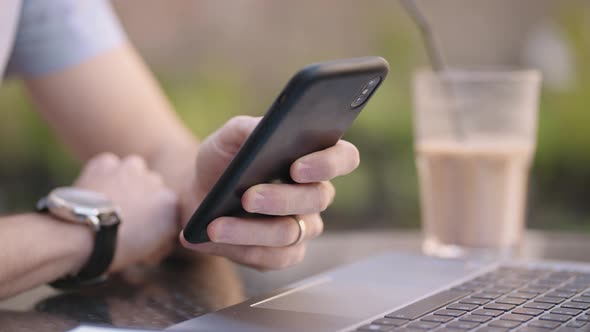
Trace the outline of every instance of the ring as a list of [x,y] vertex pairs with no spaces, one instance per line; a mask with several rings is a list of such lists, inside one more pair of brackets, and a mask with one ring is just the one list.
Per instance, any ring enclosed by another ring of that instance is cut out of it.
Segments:
[[288,246],[293,246],[297,245],[301,243],[305,237],[306,230],[306,226],[305,221],[295,216],[289,216],[291,217],[295,220],[297,224],[299,229],[299,233],[297,239],[292,243]]

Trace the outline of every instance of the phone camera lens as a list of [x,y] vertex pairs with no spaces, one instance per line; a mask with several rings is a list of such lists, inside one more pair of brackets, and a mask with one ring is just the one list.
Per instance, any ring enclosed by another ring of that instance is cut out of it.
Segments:
[[374,87],[379,83],[380,79],[379,77],[376,77],[372,79],[367,83],[367,87],[373,88]]
[[356,107],[360,105],[365,101],[366,97],[364,96],[359,96],[354,99],[354,100],[351,104],[352,107]]

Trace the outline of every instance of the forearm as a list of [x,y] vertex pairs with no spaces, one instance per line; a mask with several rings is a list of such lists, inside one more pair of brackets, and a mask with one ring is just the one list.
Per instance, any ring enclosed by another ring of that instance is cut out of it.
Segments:
[[4,298],[45,283],[53,281],[68,274],[75,273],[83,266],[91,252],[93,243],[92,232],[86,227],[56,220],[49,216],[31,213],[0,218],[0,242],[3,246],[0,255],[0,298]]
[[176,114],[151,73],[130,45],[123,45],[118,48],[97,56],[85,62],[62,71],[27,80],[27,86],[35,102],[52,128],[80,159],[84,161],[101,152],[112,152],[120,156],[138,154],[148,160],[151,168],[159,172],[168,186],[178,193],[182,192],[185,184],[190,181],[186,177],[194,171],[193,165],[198,144],[196,139],[182,123]]
[[181,196],[193,185],[193,181],[195,174],[195,163],[198,147],[197,140],[190,142],[186,142],[185,146],[173,146],[166,144],[151,154],[145,157],[151,169],[159,173],[162,177],[167,186]]

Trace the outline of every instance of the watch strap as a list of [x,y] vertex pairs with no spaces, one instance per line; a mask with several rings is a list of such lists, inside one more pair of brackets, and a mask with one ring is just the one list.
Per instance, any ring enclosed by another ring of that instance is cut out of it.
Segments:
[[[95,234],[95,238],[93,250],[86,263],[76,276],[65,276],[49,284],[56,288],[73,288],[84,285],[94,284],[106,280],[106,272],[110,266],[115,255],[119,221],[119,216],[115,213],[102,217],[111,218],[116,218],[117,222],[106,225],[101,225],[100,229]],[[38,212],[45,213],[50,213],[45,196],[38,202],[36,207]]]
[[79,271],[77,275],[64,277],[49,284],[56,288],[73,288],[78,286],[98,283],[106,279],[106,272],[111,264],[115,253],[118,229],[118,224],[103,226],[96,232],[94,249],[83,268]]

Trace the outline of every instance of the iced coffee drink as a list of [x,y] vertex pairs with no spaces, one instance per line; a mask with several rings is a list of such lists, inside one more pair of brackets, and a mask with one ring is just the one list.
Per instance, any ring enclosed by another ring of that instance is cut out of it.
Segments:
[[[435,72],[418,78],[415,94],[416,112],[416,164],[418,171],[425,253],[442,256],[451,256],[478,251],[510,253],[520,244],[525,226],[528,175],[535,150],[538,74],[530,72],[531,77],[521,74],[521,82],[508,74],[474,78],[464,73],[458,76],[448,76],[442,85]],[[524,84],[527,88],[517,87]]]
[[489,248],[500,247],[509,247],[519,242],[524,226],[526,199],[527,179],[534,148],[531,144],[515,142],[500,142],[492,140],[461,144],[450,142],[424,142],[417,145],[417,165],[419,176],[423,225],[426,236],[425,247],[436,247],[441,244],[455,244],[460,246]]

